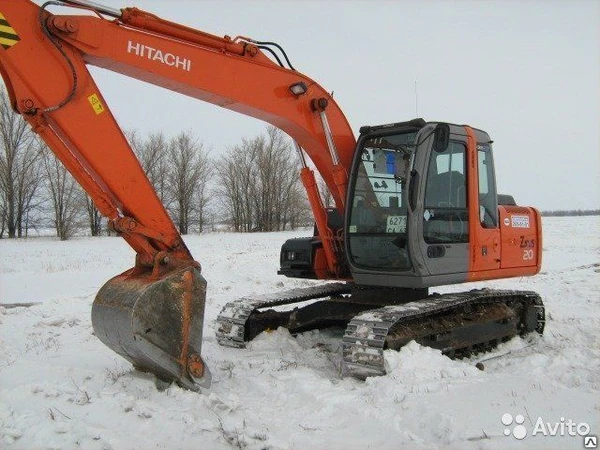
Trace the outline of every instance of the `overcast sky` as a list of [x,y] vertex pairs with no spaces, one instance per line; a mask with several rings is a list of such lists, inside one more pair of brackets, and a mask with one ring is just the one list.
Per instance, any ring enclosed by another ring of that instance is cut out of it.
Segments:
[[[499,192],[514,195],[518,203],[548,209],[600,208],[600,2],[594,1],[368,1],[220,1],[96,0],[112,7],[136,6],[166,18],[216,35],[244,35],[260,40],[275,41],[284,47],[296,69],[312,78],[333,93],[357,135],[361,125],[403,121],[419,116],[429,120],[465,123],[486,130],[493,138]],[[215,155],[242,140],[264,132],[263,122],[96,68],[94,74],[111,109],[122,126],[145,132],[163,130],[168,136],[190,128]],[[415,80],[418,94],[415,102]]]

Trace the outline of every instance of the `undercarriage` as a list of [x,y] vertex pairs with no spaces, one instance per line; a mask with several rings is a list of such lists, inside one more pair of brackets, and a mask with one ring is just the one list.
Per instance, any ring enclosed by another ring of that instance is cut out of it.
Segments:
[[[218,317],[217,339],[221,345],[241,348],[263,331],[285,326],[292,334],[335,326],[346,327],[342,341],[343,373],[362,379],[370,376],[385,375],[384,349],[396,350],[413,340],[423,345],[438,349],[450,358],[467,357],[474,353],[487,351],[514,337],[532,332],[543,333],[545,322],[544,304],[538,294],[528,291],[477,290],[460,293],[427,295],[426,289],[399,289],[358,287],[350,283],[332,283],[319,286],[294,289],[258,298],[243,298],[226,304]],[[283,307],[294,304],[292,309]]]

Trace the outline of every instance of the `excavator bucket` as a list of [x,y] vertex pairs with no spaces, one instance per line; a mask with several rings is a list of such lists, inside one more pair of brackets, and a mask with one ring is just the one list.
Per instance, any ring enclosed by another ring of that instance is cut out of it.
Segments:
[[136,269],[132,269],[109,280],[99,291],[92,307],[92,324],[98,338],[107,346],[131,362],[136,369],[152,373],[161,379],[168,381],[175,381],[187,388],[198,391],[200,387],[210,387],[211,376],[201,357],[201,347],[206,290],[206,282],[197,267],[192,266],[172,271],[159,277],[148,273],[136,275]]

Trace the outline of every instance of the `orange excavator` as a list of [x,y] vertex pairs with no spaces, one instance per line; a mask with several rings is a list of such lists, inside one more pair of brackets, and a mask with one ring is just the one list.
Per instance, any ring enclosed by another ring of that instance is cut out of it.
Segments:
[[[281,275],[332,281],[255,298],[244,298],[228,302],[219,315],[217,337],[220,344],[240,347],[265,329],[285,326],[293,333],[330,326],[345,326],[342,347],[344,372],[360,378],[384,373],[383,350],[399,348],[411,339],[438,349],[453,358],[485,350],[512,337],[544,329],[544,307],[539,295],[528,291],[479,290],[453,294],[428,294],[432,286],[537,274],[541,265],[541,219],[536,208],[517,206],[511,196],[497,195],[491,141],[488,133],[470,126],[417,120],[361,128],[357,140],[339,106],[324,88],[295,69],[279,44],[242,37],[220,37],[177,24],[135,8],[115,9],[83,0],[56,0],[37,5],[28,0],[0,0],[0,69],[14,110],[28,122],[91,197],[112,228],[136,251],[135,267],[109,280],[98,293],[92,308],[92,324],[99,339],[140,369],[195,390],[210,385],[210,373],[201,355],[206,287],[199,263],[194,260],[151,185],[86,66],[97,66],[263,120],[281,129],[292,138],[299,155],[300,174],[315,220],[314,236],[286,241],[281,250]],[[335,201],[335,208],[324,208],[312,166],[319,172]]]

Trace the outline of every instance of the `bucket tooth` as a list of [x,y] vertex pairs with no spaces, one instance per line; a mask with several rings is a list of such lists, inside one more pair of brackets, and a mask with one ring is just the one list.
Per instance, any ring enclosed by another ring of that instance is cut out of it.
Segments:
[[206,282],[196,266],[188,266],[157,277],[152,276],[150,272],[138,274],[132,269],[109,280],[98,292],[92,308],[92,323],[96,335],[103,343],[132,363],[136,369],[153,373],[159,378],[169,381],[175,381],[187,388],[198,391],[200,387],[209,387],[211,380],[210,372],[200,357],[206,292]]

